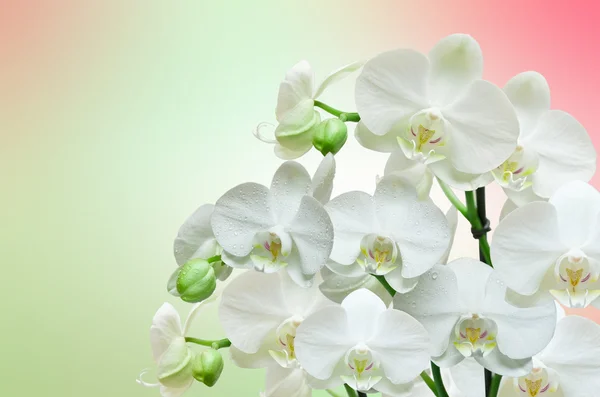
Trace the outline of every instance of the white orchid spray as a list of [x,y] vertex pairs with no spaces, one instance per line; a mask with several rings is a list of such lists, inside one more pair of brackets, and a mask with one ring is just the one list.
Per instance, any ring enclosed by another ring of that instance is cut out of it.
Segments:
[[[166,286],[171,295],[196,305],[183,328],[175,308],[166,303],[156,315],[150,332],[157,382],[138,381],[143,385],[159,387],[163,397],[179,397],[197,381],[207,387],[219,387],[219,378],[228,365],[221,352],[228,348],[230,363],[244,369],[265,369],[265,387],[246,393],[266,397],[311,397],[314,390],[325,390],[331,397],[576,397],[594,397],[600,394],[600,326],[582,317],[557,315],[557,305],[600,308],[600,193],[588,183],[595,170],[596,154],[585,128],[566,112],[550,109],[550,89],[543,75],[527,71],[512,78],[503,89],[483,79],[483,54],[474,37],[456,33],[440,40],[427,55],[408,49],[398,49],[340,68],[315,89],[312,68],[305,60],[293,66],[278,89],[274,138],[265,138],[260,127],[255,133],[259,139],[275,145],[275,154],[284,160],[297,159],[314,147],[324,155],[313,176],[297,161],[285,161],[275,172],[269,187],[249,181],[232,188],[213,203],[200,206],[182,225],[173,244],[177,267]],[[341,192],[332,198],[337,164],[334,157],[346,144],[348,126],[355,124],[355,139],[365,148],[390,155],[373,192]],[[188,335],[191,323],[203,303],[220,300],[218,317],[225,335],[213,341]],[[360,70],[355,89],[356,112],[339,110],[318,100],[325,89]],[[493,236],[487,215],[485,186],[497,182],[509,196]],[[466,219],[480,250],[473,257],[451,258],[460,214]],[[434,203],[429,194],[436,182],[450,203]]]

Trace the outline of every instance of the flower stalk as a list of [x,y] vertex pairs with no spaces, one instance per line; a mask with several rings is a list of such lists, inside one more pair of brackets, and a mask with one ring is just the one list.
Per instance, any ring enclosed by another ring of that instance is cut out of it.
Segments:
[[347,112],[341,111],[330,106],[320,101],[316,100],[314,102],[315,106],[324,110],[332,115],[337,116],[341,120],[345,122],[347,121],[352,122],[359,122],[361,118],[359,114],[354,112]]
[[434,363],[432,361],[431,365],[431,369],[437,392],[436,395],[438,397],[449,397],[449,396],[445,388],[441,374],[440,368]]
[[425,383],[435,396],[438,397],[438,392],[437,387],[434,380],[424,371],[423,371],[420,376]]
[[231,342],[229,339],[213,340],[207,340],[190,337],[185,337],[186,342],[197,344],[203,346],[210,347],[216,350],[223,348],[226,348],[231,346]]

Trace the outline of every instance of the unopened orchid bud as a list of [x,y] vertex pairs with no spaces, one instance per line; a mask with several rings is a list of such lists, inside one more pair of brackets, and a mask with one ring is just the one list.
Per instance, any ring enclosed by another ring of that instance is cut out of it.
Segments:
[[187,302],[195,303],[200,302],[210,297],[216,288],[216,277],[213,267],[206,260],[197,258],[187,262],[181,267],[177,278],[176,285],[177,292],[180,294],[181,299]]
[[199,354],[195,357],[193,364],[193,375],[195,379],[210,387],[214,386],[217,382],[223,370],[224,362],[220,352],[214,349],[210,349]]
[[340,119],[333,118],[321,122],[316,129],[313,138],[313,146],[325,156],[329,153],[336,154],[344,145],[347,139],[347,125]]

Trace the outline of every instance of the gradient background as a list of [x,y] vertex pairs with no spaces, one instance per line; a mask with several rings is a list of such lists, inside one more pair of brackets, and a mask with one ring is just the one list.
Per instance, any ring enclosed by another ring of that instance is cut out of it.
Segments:
[[[286,70],[303,57],[312,63],[319,80],[336,67],[403,45],[426,51],[440,38],[454,32],[470,33],[481,43],[486,61],[485,77],[500,85],[519,72],[532,69],[544,73],[552,88],[553,107],[569,111],[586,126],[598,147],[600,138],[597,122],[600,86],[600,6],[595,1],[373,1],[169,1],[20,1],[0,1],[0,256],[2,263],[0,311],[0,396],[159,396],[158,391],[141,388],[134,381],[140,370],[152,364],[147,332],[154,312],[165,300],[179,304],[165,292],[166,281],[173,268],[172,241],[182,221],[200,205],[217,199],[226,189],[245,181],[268,183],[279,162],[270,146],[257,141],[250,132],[260,121],[273,121],[278,84]],[[335,194],[352,189],[373,190],[377,173],[382,173],[386,156],[363,151],[352,138],[339,156]],[[222,380],[212,390],[196,385],[190,395],[256,397],[263,384],[262,371],[243,371],[228,365]],[[353,111],[351,79],[329,91],[322,99],[337,107]],[[194,336],[222,337],[212,309],[196,323]],[[463,222],[453,256],[476,255],[476,248]],[[490,187],[490,213],[494,224],[504,198],[499,189]],[[312,173],[320,158],[315,151],[301,160]],[[448,204],[434,192],[443,207]],[[591,309],[587,314],[600,319]]]

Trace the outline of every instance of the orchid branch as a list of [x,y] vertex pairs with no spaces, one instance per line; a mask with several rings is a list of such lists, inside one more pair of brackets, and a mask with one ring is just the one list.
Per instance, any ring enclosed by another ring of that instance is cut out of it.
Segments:
[[330,396],[335,397],[342,397],[341,395],[330,389],[326,389],[326,391]]
[[396,293],[396,292],[392,286],[388,283],[384,276],[380,275],[374,275],[374,276],[382,285],[391,296],[392,297],[394,297]]
[[502,379],[502,375],[498,374],[495,374],[492,378],[488,395],[488,397],[497,397],[499,390],[500,384]]
[[226,348],[231,346],[231,342],[229,339],[213,340],[207,340],[190,337],[185,337],[186,342],[193,343],[204,346],[213,348],[213,349],[217,350],[222,348]]
[[344,122],[348,121],[353,122],[359,122],[361,118],[359,114],[354,112],[344,112],[334,108],[320,101],[315,100],[314,105],[339,118]]
[[[475,196],[473,190],[465,192],[467,212],[466,218],[471,224],[473,230],[481,231],[484,225],[477,204],[481,200],[475,201]],[[485,232],[479,237],[480,260],[488,265],[492,266],[489,243],[487,239],[487,232]],[[484,215],[483,218],[485,221],[485,204],[480,204],[483,205],[483,211]],[[483,191],[483,203],[485,202],[485,191]]]
[[438,178],[437,180],[439,185],[446,196],[455,208],[467,219],[469,219],[469,216],[467,208],[460,200],[455,194],[453,190],[444,182]]
[[344,387],[348,395],[348,397],[357,397],[357,392],[347,384],[344,384]]
[[436,385],[433,379],[424,371],[420,374],[420,375],[423,380],[435,396],[438,397],[438,394]]
[[431,369],[437,392],[436,395],[438,397],[449,397],[444,385],[440,369],[435,363],[431,362]]

